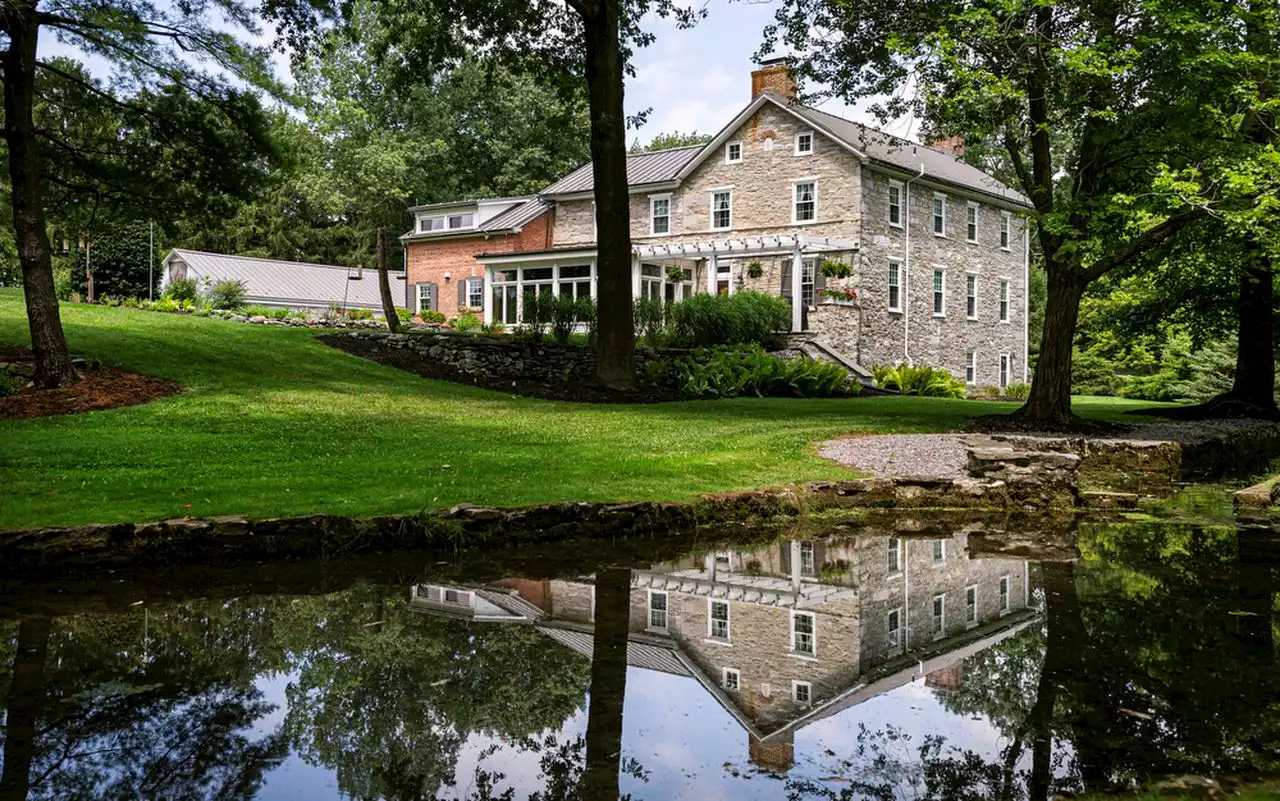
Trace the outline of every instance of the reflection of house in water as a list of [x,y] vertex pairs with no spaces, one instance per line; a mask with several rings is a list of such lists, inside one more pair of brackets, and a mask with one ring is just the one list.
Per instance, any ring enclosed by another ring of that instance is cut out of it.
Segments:
[[[963,685],[963,660],[1015,633],[1030,621],[1026,562],[968,559],[963,535],[941,540],[864,537],[837,542],[783,541],[750,551],[727,551],[632,571],[629,665],[695,679],[748,731],[751,760],[766,769],[785,770],[792,761],[795,730],[924,676],[929,687],[946,692]],[[414,602],[420,608],[483,620],[530,623],[563,645],[590,657],[594,619],[594,586],[589,578],[577,581],[503,581],[499,587],[472,590],[424,585],[414,588]]]

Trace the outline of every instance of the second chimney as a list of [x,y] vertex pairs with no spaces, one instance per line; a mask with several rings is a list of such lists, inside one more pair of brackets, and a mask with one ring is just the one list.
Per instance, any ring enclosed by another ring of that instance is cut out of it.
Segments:
[[766,91],[789,100],[794,99],[796,94],[796,85],[785,57],[764,60],[758,68],[751,73],[751,99],[753,100],[761,94]]

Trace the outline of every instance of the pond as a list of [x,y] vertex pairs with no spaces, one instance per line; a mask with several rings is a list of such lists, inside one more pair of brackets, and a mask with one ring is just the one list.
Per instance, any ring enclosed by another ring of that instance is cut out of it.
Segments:
[[630,798],[643,799],[1046,798],[1056,792],[1106,789],[1169,774],[1248,774],[1280,768],[1280,685],[1275,636],[1280,538],[1266,525],[1202,526],[1168,523],[1078,526],[1039,548],[976,534],[925,532],[909,521],[900,526],[837,525],[782,531],[747,529],[689,538],[543,546],[536,551],[237,566],[38,584],[0,583],[0,698],[4,703],[2,800],[60,798]]

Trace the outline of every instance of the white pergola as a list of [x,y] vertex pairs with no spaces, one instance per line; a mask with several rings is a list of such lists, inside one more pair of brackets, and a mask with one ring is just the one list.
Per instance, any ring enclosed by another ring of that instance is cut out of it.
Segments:
[[[831,237],[800,234],[780,234],[771,236],[744,237],[680,243],[658,243],[633,246],[633,259],[637,264],[642,259],[706,259],[708,263],[707,276],[707,292],[715,294],[718,275],[718,262],[720,258],[736,258],[754,256],[773,256],[790,254],[792,258],[791,293],[793,298],[800,298],[804,255],[825,252],[851,252],[860,249],[857,241]],[[792,320],[792,331],[799,331],[802,327],[802,309],[800,303],[793,301]],[[634,268],[635,281],[639,282],[639,270]],[[640,286],[635,286],[635,294],[639,296]]]

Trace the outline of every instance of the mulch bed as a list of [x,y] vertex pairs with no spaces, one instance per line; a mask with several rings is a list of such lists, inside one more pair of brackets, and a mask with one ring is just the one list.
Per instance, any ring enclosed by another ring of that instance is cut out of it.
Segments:
[[515,379],[469,374],[445,365],[429,362],[408,349],[387,350],[363,339],[339,335],[327,335],[316,338],[325,344],[353,355],[415,374],[422,377],[483,388],[505,393],[549,400],[612,404],[649,404],[679,400],[675,393],[650,386],[643,386],[632,392],[621,392],[596,386],[586,381],[572,383],[529,378]]
[[1029,420],[1013,415],[983,415],[970,420],[965,427],[966,431],[981,433],[1028,434],[1055,434],[1100,437],[1121,437],[1133,431],[1135,427],[1131,425],[1073,417],[1066,424],[1054,425]]
[[[83,371],[81,380],[69,387],[50,389],[26,388],[13,395],[0,398],[0,420],[29,418],[60,414],[67,414],[137,405],[183,392],[181,384],[159,378],[136,374],[105,366],[98,366]],[[19,362],[34,361],[31,350],[14,346],[0,345],[0,362]]]

